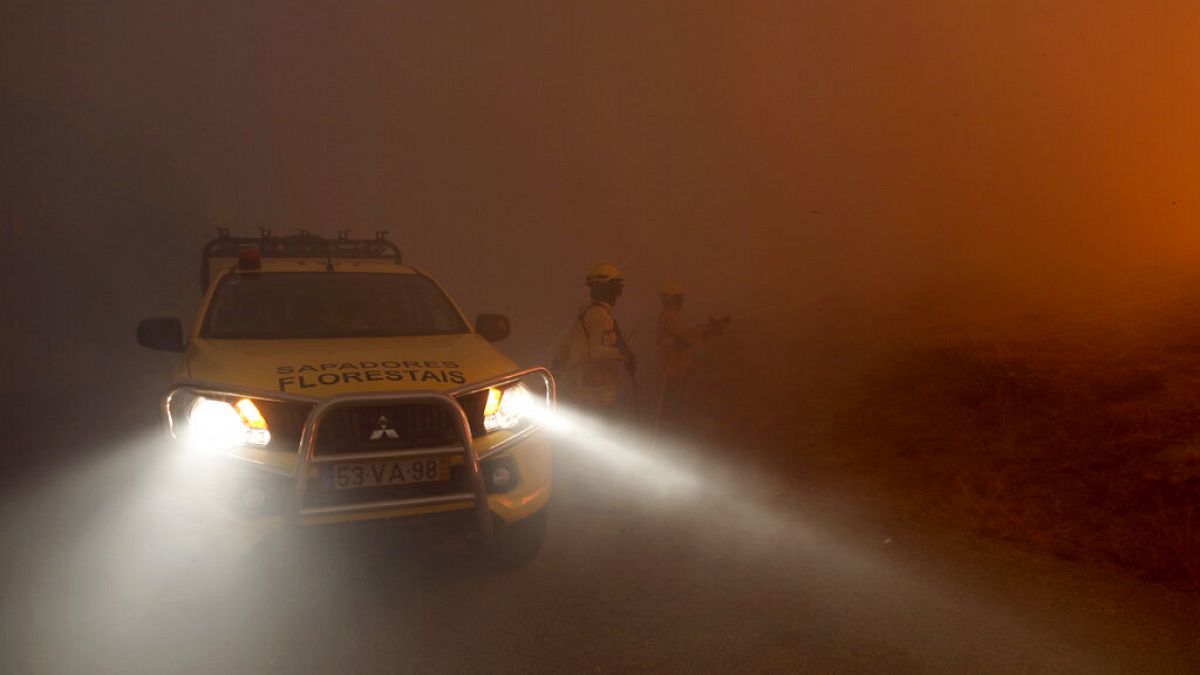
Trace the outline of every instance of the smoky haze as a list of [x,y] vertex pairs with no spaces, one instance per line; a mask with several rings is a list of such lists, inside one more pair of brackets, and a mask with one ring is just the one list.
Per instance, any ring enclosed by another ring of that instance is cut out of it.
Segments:
[[1032,302],[1073,304],[1186,272],[1197,258],[1196,202],[1200,44],[1195,39],[1200,10],[1195,3],[996,2],[640,3],[354,3],[307,10],[281,2],[205,2],[58,5],[13,2],[0,9],[0,203],[9,352],[35,356],[9,359],[6,384],[107,378],[169,358],[137,352],[131,330],[140,316],[194,312],[199,248],[218,225],[245,234],[390,230],[410,262],[435,274],[470,313],[499,310],[515,321],[509,351],[524,362],[541,359],[583,298],[582,273],[590,263],[607,258],[623,266],[630,283],[618,313],[646,327],[658,283],[676,277],[690,288],[693,312],[745,310],[794,296],[833,295],[864,307],[971,307]]

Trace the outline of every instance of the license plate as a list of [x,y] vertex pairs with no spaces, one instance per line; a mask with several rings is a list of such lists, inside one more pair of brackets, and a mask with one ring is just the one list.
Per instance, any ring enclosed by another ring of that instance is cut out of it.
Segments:
[[333,489],[345,489],[425,483],[444,481],[449,480],[449,464],[446,457],[405,459],[370,462],[336,464],[333,468],[330,484]]

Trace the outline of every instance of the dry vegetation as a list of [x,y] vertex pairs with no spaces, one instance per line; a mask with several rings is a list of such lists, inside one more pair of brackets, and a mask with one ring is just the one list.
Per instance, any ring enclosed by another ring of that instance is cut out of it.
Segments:
[[1138,353],[1079,343],[959,343],[916,348],[879,369],[867,382],[860,400],[842,413],[832,433],[849,451],[849,463],[922,513],[1000,537],[1027,541],[1068,558],[1098,558],[1118,563],[1152,579],[1200,583],[1200,405],[1200,351],[1148,350]]
[[807,471],[836,471],[912,516],[1034,546],[1063,557],[1113,562],[1144,578],[1196,586],[1200,583],[1200,338],[1200,313],[1176,312],[1196,319],[1149,322],[1136,334],[1090,329],[1015,339],[928,339],[861,345],[845,354],[810,335],[776,342],[774,349],[751,348],[756,339],[744,335],[710,351],[712,364],[739,357],[748,368],[720,368],[699,375],[702,392],[758,391],[742,400],[709,393],[698,401],[713,427],[729,426],[728,445],[748,436],[768,450],[768,461]]

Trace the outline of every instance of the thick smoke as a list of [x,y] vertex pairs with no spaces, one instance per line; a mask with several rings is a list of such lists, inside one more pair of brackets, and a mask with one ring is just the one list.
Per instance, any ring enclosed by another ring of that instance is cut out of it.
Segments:
[[[978,307],[1074,306],[1186,270],[1195,260],[1196,92],[1191,85],[1200,57],[1192,2],[1131,9],[1083,3],[927,3],[908,7],[886,2],[562,6],[558,3],[472,7],[433,3],[345,6],[302,12],[287,3],[193,3],[53,7],[39,3],[9,6],[0,22],[0,87],[4,98],[2,206],[6,288],[37,278],[42,302],[6,293],[6,309],[21,319],[9,342],[79,343],[74,358],[114,351],[140,315],[191,312],[197,249],[216,225],[240,231],[391,231],[411,261],[436,273],[471,312],[502,311],[515,319],[510,351],[526,362],[542,357],[582,299],[581,270],[601,257],[623,265],[631,281],[621,309],[631,324],[646,325],[658,283],[676,277],[692,290],[694,312],[746,310],[790,297],[835,297],[869,311],[952,312]],[[127,349],[114,369],[156,358]]]

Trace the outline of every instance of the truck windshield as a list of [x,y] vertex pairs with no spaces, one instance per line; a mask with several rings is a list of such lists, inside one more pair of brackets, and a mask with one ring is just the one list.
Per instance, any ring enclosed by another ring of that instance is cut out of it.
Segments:
[[440,289],[428,278],[418,274],[378,273],[273,272],[269,273],[227,275],[217,288],[201,328],[201,337],[223,339],[292,339],[408,336],[464,333],[469,331],[459,313]]

